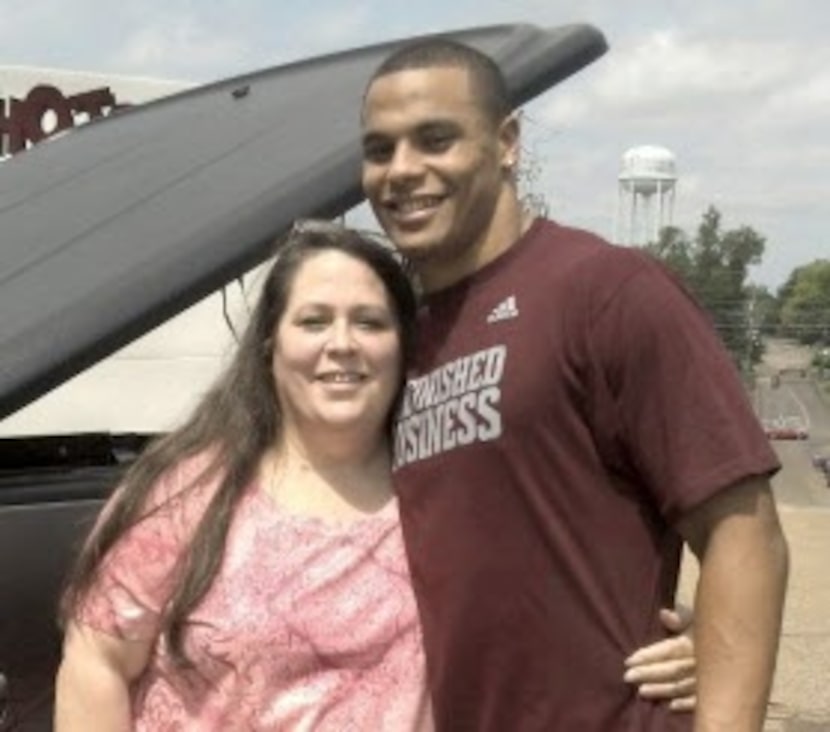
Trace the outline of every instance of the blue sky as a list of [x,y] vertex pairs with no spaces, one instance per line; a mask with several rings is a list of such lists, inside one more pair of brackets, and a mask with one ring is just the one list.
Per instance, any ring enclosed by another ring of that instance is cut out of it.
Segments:
[[817,0],[702,0],[696,2],[599,0],[546,2],[534,0],[375,1],[183,0],[2,0],[0,19],[0,64],[23,64],[187,80],[201,82],[320,53],[408,35],[503,22],[528,22],[546,26],[589,21],[605,33],[611,47],[605,57],[528,106],[525,121],[525,144],[542,170],[534,187],[547,198],[554,218],[612,236],[621,155],[630,147],[646,143],[664,146],[675,152],[679,174],[674,223],[691,231],[709,203],[721,209],[726,228],[748,224],[768,238],[764,262],[754,273],[754,280],[777,288],[795,267],[830,254],[830,51],[825,29],[830,27],[830,4]]

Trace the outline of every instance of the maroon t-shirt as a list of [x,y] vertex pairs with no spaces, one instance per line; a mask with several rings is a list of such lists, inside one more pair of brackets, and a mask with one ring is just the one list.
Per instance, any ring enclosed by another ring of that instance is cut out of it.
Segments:
[[421,613],[437,726],[443,732],[603,731],[682,730],[690,728],[690,716],[669,714],[665,706],[638,700],[634,688],[622,683],[623,659],[637,647],[662,637],[657,609],[672,603],[682,542],[672,526],[688,510],[742,477],[774,471],[778,464],[756,420],[734,368],[705,315],[659,264],[637,251],[612,246],[587,233],[539,220],[510,250],[471,277],[428,299],[414,374],[407,387],[396,435],[396,480],[413,579]]

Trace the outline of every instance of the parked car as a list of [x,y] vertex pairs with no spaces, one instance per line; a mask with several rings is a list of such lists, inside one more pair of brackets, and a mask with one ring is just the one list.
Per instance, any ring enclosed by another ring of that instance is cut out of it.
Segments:
[[805,422],[799,418],[779,418],[775,419],[767,419],[762,422],[767,437],[772,440],[805,440],[809,438],[809,429]]
[[[196,88],[100,119],[0,163],[0,247],[0,419],[4,419],[252,268],[269,254],[275,236],[287,230],[295,218],[337,216],[360,202],[358,118],[361,93],[370,73],[399,41],[330,55]],[[0,437],[0,732],[42,732],[51,729],[53,680],[61,648],[55,618],[60,586],[74,552],[106,496],[151,435],[106,431]],[[603,36],[591,26],[576,25],[550,29],[503,25],[452,34],[490,53],[505,70],[514,103],[521,104],[590,63],[607,50]],[[141,393],[147,384],[125,380],[121,389]],[[111,410],[123,412],[116,397]]]

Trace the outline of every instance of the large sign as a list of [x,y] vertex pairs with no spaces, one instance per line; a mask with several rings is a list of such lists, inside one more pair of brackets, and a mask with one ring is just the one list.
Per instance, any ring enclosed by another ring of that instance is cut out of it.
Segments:
[[0,154],[15,154],[53,134],[73,127],[81,123],[110,114],[114,110],[127,105],[118,104],[109,86],[67,96],[54,86],[42,84],[32,88],[24,99],[0,99]]

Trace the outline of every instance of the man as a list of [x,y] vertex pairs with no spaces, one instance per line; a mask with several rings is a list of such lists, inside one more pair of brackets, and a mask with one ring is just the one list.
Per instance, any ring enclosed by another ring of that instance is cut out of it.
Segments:
[[591,234],[525,215],[515,187],[520,135],[499,70],[487,57],[459,44],[435,38],[403,49],[382,63],[367,87],[363,107],[363,185],[377,218],[400,251],[414,263],[426,296],[421,342],[398,422],[396,479],[415,586],[422,616],[438,730],[489,732],[689,729],[693,720],[645,701],[619,681],[619,669],[630,650],[659,636],[658,608],[673,599],[683,538],[702,561],[695,610],[698,695],[697,730],[760,730],[774,667],[787,573],[787,551],[767,479],[779,466],[752,412],[733,366],[701,310],[662,267],[638,252],[609,245]]

